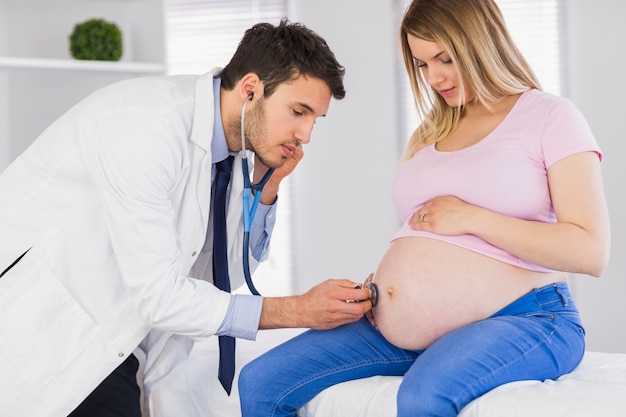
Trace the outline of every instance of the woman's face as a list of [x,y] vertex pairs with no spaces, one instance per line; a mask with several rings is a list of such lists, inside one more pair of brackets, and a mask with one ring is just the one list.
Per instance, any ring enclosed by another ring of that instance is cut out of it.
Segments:
[[466,103],[472,98],[470,92],[467,90],[464,98],[462,92],[461,78],[454,65],[448,52],[438,43],[424,40],[411,35],[407,35],[408,44],[415,62],[422,72],[425,80],[446,102],[450,106],[457,107]]

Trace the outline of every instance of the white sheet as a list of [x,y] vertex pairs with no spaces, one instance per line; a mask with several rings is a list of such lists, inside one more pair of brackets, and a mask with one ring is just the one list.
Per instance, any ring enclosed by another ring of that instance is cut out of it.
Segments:
[[[555,381],[522,381],[511,383],[498,387],[467,405],[458,416],[460,417],[600,417],[626,417],[626,354],[616,354],[593,352],[587,352],[577,369]],[[320,394],[300,410],[299,417],[396,417],[395,396],[402,377],[378,377],[348,382],[329,388]]]
[[[577,369],[555,381],[523,381],[507,384],[497,388],[477,399],[463,409],[459,417],[626,417],[626,354],[588,352]],[[188,362],[178,368],[153,391],[151,417],[240,417],[238,394],[236,384],[230,397],[226,396],[217,379],[217,339],[213,338],[196,346]],[[402,377],[387,377],[377,376],[336,385],[321,393],[299,411],[299,417],[396,417],[395,396]],[[239,340],[237,347],[237,375],[242,366],[271,347],[297,334],[300,330],[273,330],[260,332],[257,342]]]

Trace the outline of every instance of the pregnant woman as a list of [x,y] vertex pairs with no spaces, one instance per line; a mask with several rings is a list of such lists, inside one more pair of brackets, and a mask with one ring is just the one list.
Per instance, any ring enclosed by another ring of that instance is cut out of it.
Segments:
[[456,416],[467,403],[501,384],[524,379],[554,379],[574,369],[584,354],[584,330],[566,281],[567,271],[600,277],[606,267],[610,246],[609,223],[600,169],[601,151],[581,113],[567,100],[542,91],[530,67],[510,38],[499,9],[493,0],[414,0],[405,13],[400,32],[404,60],[422,123],[412,136],[393,181],[392,196],[396,209],[404,222],[369,281],[375,282],[378,302],[363,320],[328,331],[308,331],[258,358],[242,370],[239,383],[243,417],[295,416],[298,409],[322,390],[339,382],[377,375],[404,375],[397,399],[398,417]]

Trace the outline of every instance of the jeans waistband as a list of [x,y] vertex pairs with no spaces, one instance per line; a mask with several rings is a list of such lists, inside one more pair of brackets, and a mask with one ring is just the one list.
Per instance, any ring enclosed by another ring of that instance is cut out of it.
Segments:
[[522,315],[539,311],[558,313],[574,313],[578,316],[578,310],[573,300],[567,283],[563,282],[556,282],[533,290],[516,300],[493,315],[492,317],[507,315]]

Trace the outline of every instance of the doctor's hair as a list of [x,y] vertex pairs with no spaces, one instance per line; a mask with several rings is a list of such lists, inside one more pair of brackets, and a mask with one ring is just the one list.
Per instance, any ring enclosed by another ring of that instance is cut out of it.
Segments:
[[400,30],[400,41],[403,60],[410,82],[418,115],[418,119],[422,121],[411,137],[401,160],[409,159],[422,147],[443,139],[455,129],[463,113],[463,104],[458,107],[449,106],[441,95],[435,92],[427,82],[410,49],[408,42],[409,35],[425,41],[438,43],[448,54],[459,75],[461,95],[466,96],[470,91],[474,96],[471,101],[480,103],[487,107],[508,96],[521,93],[529,89],[541,89],[540,84],[530,66],[511,38],[500,10],[494,0],[413,0],[404,13]]
[[343,81],[345,70],[338,62],[324,39],[300,23],[292,23],[284,17],[277,26],[267,23],[258,23],[246,31],[229,63],[224,67],[220,74],[222,85],[226,90],[232,90],[240,79],[248,73],[256,73],[264,85],[264,97],[269,97],[281,83],[292,81],[301,76],[308,76],[320,79],[326,83],[335,99],[341,99],[345,97],[345,92]]

